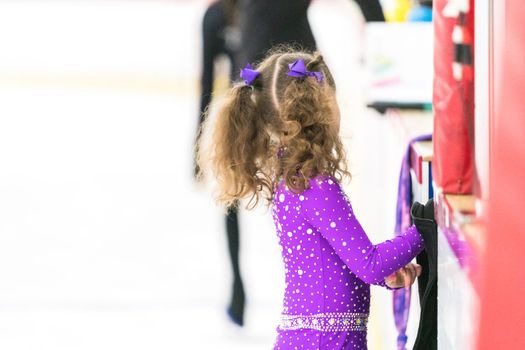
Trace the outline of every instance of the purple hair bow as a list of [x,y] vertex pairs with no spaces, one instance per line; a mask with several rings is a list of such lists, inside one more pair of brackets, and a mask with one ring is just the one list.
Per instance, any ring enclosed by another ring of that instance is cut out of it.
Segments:
[[312,76],[310,77],[315,77],[319,83],[323,81],[323,74],[320,72],[311,72],[306,69],[306,67],[305,63],[303,59],[300,59],[288,65],[289,67],[289,71],[287,75],[293,77],[302,78]]
[[253,89],[253,84],[256,79],[260,74],[257,70],[253,70],[251,64],[248,63],[244,69],[241,69],[240,73],[240,77],[243,79],[246,86],[251,86]]

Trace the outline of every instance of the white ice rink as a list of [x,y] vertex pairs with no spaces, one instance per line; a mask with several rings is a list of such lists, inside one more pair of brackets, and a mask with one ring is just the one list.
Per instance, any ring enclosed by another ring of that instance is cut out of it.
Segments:
[[[200,36],[200,20],[206,3],[202,1],[13,1],[0,1],[0,350],[227,349],[269,349],[273,343],[284,285],[281,258],[270,216],[264,209],[241,214],[242,269],[247,291],[246,327],[242,330],[229,324],[225,315],[230,279],[222,213],[192,180],[191,148],[197,119]],[[345,141],[348,146],[354,178],[348,189],[361,222],[375,242],[390,238],[394,225],[398,169],[405,140],[395,132],[396,123],[362,108],[359,57],[361,23],[353,3],[341,0],[319,0],[313,5],[311,18],[319,43],[339,80]],[[394,339],[389,292],[373,288],[376,297],[369,335],[370,349],[393,349]]]

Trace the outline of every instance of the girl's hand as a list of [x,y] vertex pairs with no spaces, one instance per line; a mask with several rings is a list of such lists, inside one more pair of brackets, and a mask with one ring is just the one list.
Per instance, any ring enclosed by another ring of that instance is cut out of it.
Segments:
[[404,267],[397,271],[391,275],[385,278],[385,282],[388,287],[395,289],[404,287],[408,289],[415,281],[416,277],[420,277],[423,268],[419,265],[414,263],[409,263]]

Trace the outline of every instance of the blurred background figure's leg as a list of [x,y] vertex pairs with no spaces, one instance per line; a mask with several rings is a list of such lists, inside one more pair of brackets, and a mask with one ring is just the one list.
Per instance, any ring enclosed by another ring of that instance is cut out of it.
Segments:
[[239,256],[240,236],[239,232],[238,209],[236,208],[230,208],[226,217],[226,228],[229,253],[233,273],[232,294],[229,306],[228,307],[228,313],[232,320],[239,325],[243,325],[244,319],[245,294],[241,274],[239,260]]
[[[232,0],[220,0],[213,3],[207,8],[202,21],[202,63],[201,86],[201,99],[199,115],[199,122],[196,135],[196,146],[198,145],[201,135],[201,129],[205,120],[207,110],[211,105],[215,78],[219,74],[215,74],[218,57],[225,56],[230,62],[230,80],[235,80],[236,65],[234,59],[239,46],[235,37],[237,32],[237,2]],[[236,324],[242,326],[244,322],[244,311],[245,297],[239,262],[239,238],[238,207],[233,207],[225,217],[228,248],[232,269],[233,277],[231,297],[227,310],[230,319]],[[200,174],[199,166],[195,162],[194,169],[194,174],[197,179]]]

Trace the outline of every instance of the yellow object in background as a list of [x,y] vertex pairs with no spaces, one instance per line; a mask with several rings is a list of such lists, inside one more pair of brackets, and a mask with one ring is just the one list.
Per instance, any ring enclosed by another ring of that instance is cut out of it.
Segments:
[[413,7],[413,0],[394,0],[390,2],[390,6],[385,6],[385,18],[387,22],[406,22],[410,11]]

